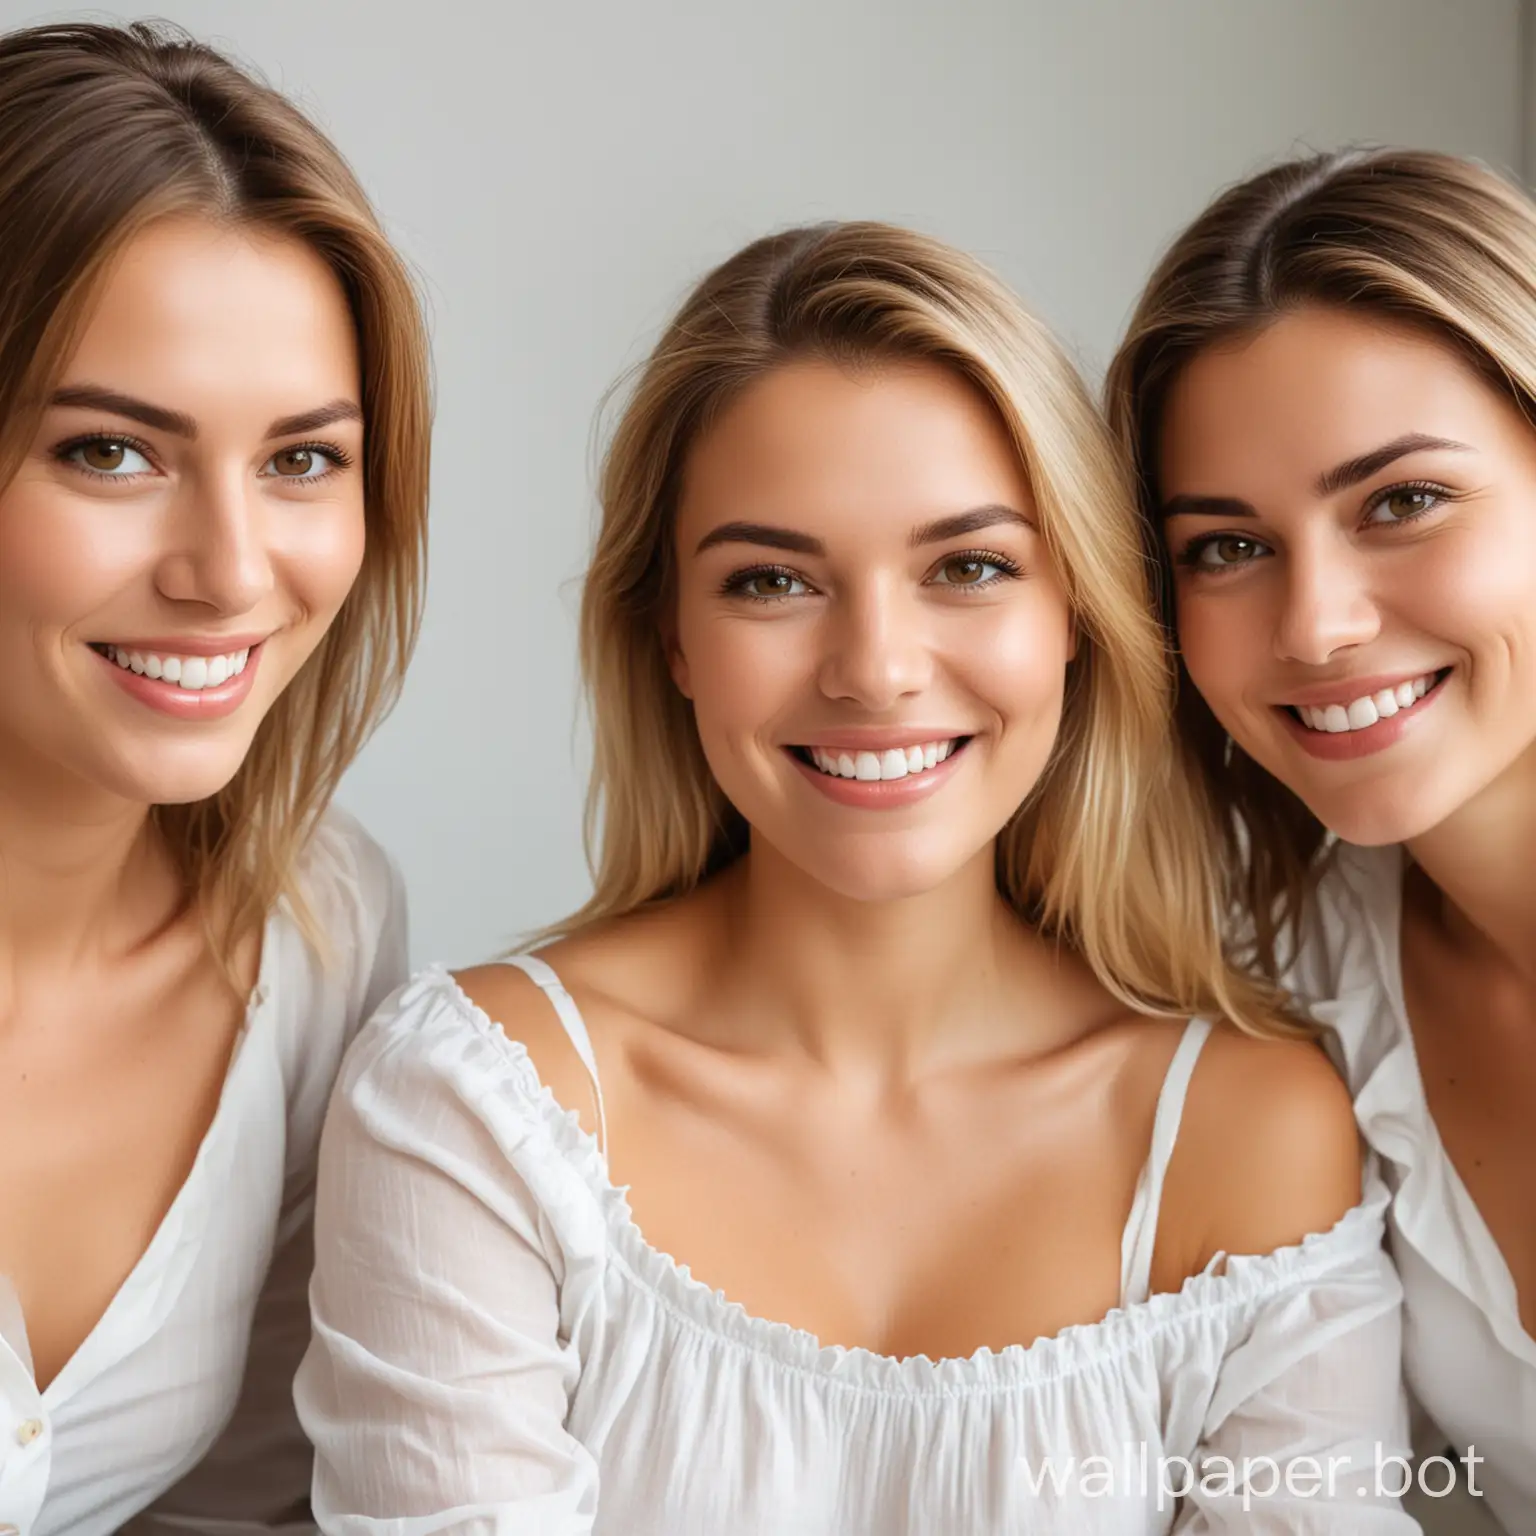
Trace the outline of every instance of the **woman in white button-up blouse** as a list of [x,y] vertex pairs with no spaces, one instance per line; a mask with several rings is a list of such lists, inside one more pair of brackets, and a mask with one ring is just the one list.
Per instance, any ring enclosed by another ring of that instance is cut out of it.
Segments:
[[395,690],[415,628],[425,518],[429,408],[424,338],[412,286],[335,149],[284,100],[209,50],[153,29],[65,26],[0,37],[0,955],[0,1531],[35,1536],[104,1536],[118,1529],[231,1533],[308,1528],[309,1453],[291,1409],[290,1380],[306,1339],[313,1168],[320,1118],[346,1040],[404,966],[404,904],[389,862],[358,826],[326,807],[340,775]]
[[[1152,280],[1109,380],[1109,404],[1139,459],[1149,537],[1165,540],[1180,650],[1190,679],[1179,713],[1189,761],[1231,838],[1232,895],[1256,925],[1257,957],[1332,1025],[1362,1126],[1393,1187],[1388,1229],[1405,1288],[1405,1374],[1422,1415],[1420,1449],[1461,1460],[1460,1489],[1426,1515],[1426,1526],[1536,1534],[1536,205],[1492,171],[1444,155],[1373,150],[1296,160],[1231,189],[1180,238]],[[1450,1461],[1429,1468],[1426,1485],[1447,1486]]]

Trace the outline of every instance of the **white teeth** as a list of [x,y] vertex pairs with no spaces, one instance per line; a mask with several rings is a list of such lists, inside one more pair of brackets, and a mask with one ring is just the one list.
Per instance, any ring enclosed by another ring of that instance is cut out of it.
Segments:
[[244,671],[249,659],[249,648],[220,656],[161,656],[107,645],[107,656],[120,667],[151,679],[177,684],[185,691],[199,691],[220,686]]
[[1295,711],[1306,726],[1319,732],[1338,733],[1368,729],[1379,721],[1411,707],[1434,686],[1435,678],[1432,673],[1352,701],[1348,705],[1334,704],[1323,706],[1298,706]]
[[923,772],[943,762],[953,751],[955,743],[951,740],[920,743],[904,748],[891,748],[878,753],[869,751],[850,753],[814,747],[807,749],[814,765],[828,775],[868,782],[892,781]]

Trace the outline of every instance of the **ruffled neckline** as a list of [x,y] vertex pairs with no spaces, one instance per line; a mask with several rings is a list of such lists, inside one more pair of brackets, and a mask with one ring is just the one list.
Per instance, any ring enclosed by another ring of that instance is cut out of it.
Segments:
[[858,1346],[823,1344],[815,1334],[787,1323],[762,1317],[693,1276],[688,1265],[650,1243],[633,1217],[626,1187],[612,1183],[604,1154],[575,1111],[563,1107],[541,1078],[525,1046],[511,1037],[465,993],[445,967],[434,963],[418,979],[441,987],[450,1006],[507,1058],[527,1106],[557,1158],[572,1169],[599,1212],[610,1243],[609,1255],[635,1284],[678,1320],[730,1347],[842,1388],[907,1397],[977,1395],[1041,1384],[1114,1362],[1162,1332],[1242,1308],[1380,1250],[1388,1191],[1378,1176],[1370,1176],[1361,1201],[1329,1229],[1263,1255],[1215,1255],[1204,1271],[1187,1278],[1179,1291],[1157,1293],[1140,1302],[1113,1308],[1099,1321],[1070,1325],[1054,1334],[995,1350],[985,1345],[966,1357],[889,1356]]
[[[1390,1207],[1391,1226],[1418,1258],[1486,1315],[1506,1351],[1536,1363],[1536,1345],[1521,1325],[1514,1275],[1443,1143],[1429,1107],[1408,1013],[1401,962],[1403,887],[1408,861],[1403,848],[1368,849],[1339,845],[1337,871],[1356,899],[1370,963],[1361,974],[1340,975],[1336,997],[1311,1003],[1309,1014],[1334,1031],[1346,1056],[1360,1130],[1369,1146],[1392,1166],[1394,1191]],[[1390,1038],[1369,1070],[1363,1069],[1378,1019],[1386,1026]],[[1430,1230],[1437,1210],[1452,1220],[1461,1241],[1446,1241],[1446,1233]]]

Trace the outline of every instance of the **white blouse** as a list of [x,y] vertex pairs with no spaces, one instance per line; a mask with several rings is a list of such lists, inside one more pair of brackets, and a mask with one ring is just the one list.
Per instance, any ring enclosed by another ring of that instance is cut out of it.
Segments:
[[[1124,1303],[1100,1322],[967,1358],[888,1358],[750,1315],[645,1241],[594,1140],[541,1084],[529,1056],[435,967],[414,978],[365,1028],[343,1068],[321,1150],[313,1340],[295,1386],[301,1417],[316,1445],[315,1516],[337,1536],[919,1536],[1058,1531],[1080,1536],[1177,1532],[1404,1533],[1418,1528],[1374,1487],[1374,1459],[1404,1449],[1398,1282],[1381,1244],[1385,1189],[1373,1178],[1367,1199],[1329,1231],[1263,1257],[1220,1257],[1175,1294],[1144,1295],[1161,1184],[1204,1025],[1191,1024],[1161,1096],[1150,1155],[1123,1245]],[[591,1070],[580,1015],[545,965],[519,961],[545,988]],[[1206,1466],[1186,1499],[1174,1498],[1190,1477],[1176,1457]]]
[[307,1305],[315,1161],[322,1115],[346,1044],[359,1022],[405,974],[405,914],[399,879],[386,857],[350,818],[333,809],[304,854],[300,887],[334,950],[324,966],[281,903],[266,922],[258,975],[216,1112],[188,1176],[147,1249],[92,1331],[46,1391],[38,1392],[14,1286],[0,1276],[0,1536],[108,1536],[119,1529],[148,1536],[174,1532],[225,1536],[314,1530],[306,1509],[312,1458],[291,1406],[291,1380],[309,1335]]
[[1515,1279],[1447,1153],[1430,1114],[1407,1018],[1401,968],[1401,914],[1405,856],[1399,847],[1366,849],[1340,844],[1318,892],[1297,960],[1285,979],[1337,1033],[1362,1133],[1380,1157],[1392,1197],[1388,1217],[1389,1239],[1404,1285],[1405,1372],[1412,1396],[1442,1434],[1420,1448],[1435,1454],[1449,1442],[1460,1457],[1470,1445],[1483,1460],[1473,1466],[1473,1483],[1510,1536],[1536,1536],[1536,1343],[1521,1325]]

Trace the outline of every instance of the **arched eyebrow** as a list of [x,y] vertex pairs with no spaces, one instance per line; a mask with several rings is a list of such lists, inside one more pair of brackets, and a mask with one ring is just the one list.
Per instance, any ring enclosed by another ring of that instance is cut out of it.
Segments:
[[[197,422],[190,415],[163,407],[106,387],[82,384],[57,389],[50,400],[53,406],[84,408],[104,411],[189,440],[195,440],[198,434]],[[277,419],[268,427],[266,438],[271,439],[316,431],[343,420],[361,421],[362,410],[354,400],[338,398],[310,410]]]
[[[1364,481],[1396,461],[1413,453],[1429,451],[1475,452],[1469,444],[1421,433],[1408,433],[1337,465],[1318,476],[1312,488],[1316,497],[1325,498]],[[1256,508],[1241,498],[1222,496],[1180,495],[1168,499],[1159,510],[1163,518],[1185,515],[1227,518],[1257,517]]]
[[[721,544],[744,543],[815,557],[826,554],[823,542],[811,535],[781,526],[747,522],[730,522],[717,527],[704,536],[696,547],[695,555]],[[989,504],[920,525],[910,534],[909,543],[914,548],[963,536],[1005,523],[1034,528],[1033,520],[1015,509],[1001,504]]]

